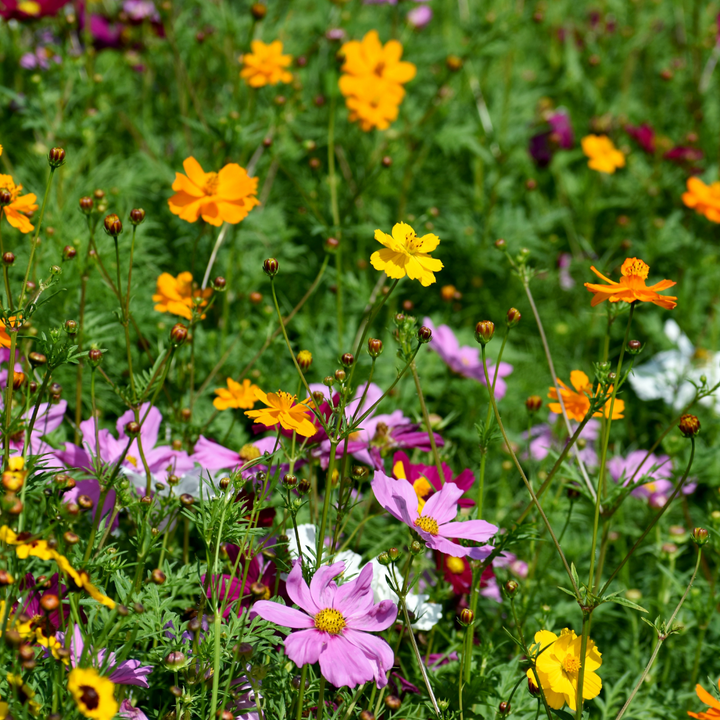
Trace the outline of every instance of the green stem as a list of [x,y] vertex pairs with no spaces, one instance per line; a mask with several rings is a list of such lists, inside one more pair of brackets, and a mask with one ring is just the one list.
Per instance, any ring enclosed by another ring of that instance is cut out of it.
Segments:
[[417,393],[420,403],[422,414],[429,437],[434,460],[438,473],[438,477],[441,484],[444,485],[445,479],[439,454],[437,448],[426,405],[419,377],[417,371],[414,359],[410,365],[416,388]]
[[[337,191],[337,181],[335,163],[334,135],[335,127],[335,95],[330,102],[328,132],[328,158],[329,178],[333,224],[339,240],[341,236]],[[342,288],[342,243],[338,243],[335,256],[336,264],[336,296],[338,340],[338,352],[343,353],[343,311]]]
[[300,684],[296,717],[296,720],[302,720],[302,713],[303,709],[304,695],[307,672],[308,665],[307,664],[302,667],[300,680]]
[[4,434],[4,468],[7,469],[9,465],[10,449],[10,434],[9,430],[11,422],[12,410],[13,386],[12,374],[14,370],[16,354],[17,334],[17,328],[7,326],[10,332],[10,354],[8,368],[8,376],[6,386],[5,413]]
[[324,716],[325,704],[324,698],[326,679],[321,675],[320,679],[318,701],[318,708],[317,713],[316,720],[322,720]]
[[320,526],[316,544],[316,552],[315,571],[320,566],[323,552],[325,534],[329,512],[330,500],[332,493],[332,481],[333,473],[335,468],[336,452],[338,444],[336,440],[331,440],[330,454],[326,480],[326,487]]

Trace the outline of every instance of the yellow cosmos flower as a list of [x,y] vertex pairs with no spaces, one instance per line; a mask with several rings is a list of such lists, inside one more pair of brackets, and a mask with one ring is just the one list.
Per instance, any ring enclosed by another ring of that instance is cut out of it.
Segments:
[[386,247],[372,254],[370,259],[371,263],[376,270],[384,271],[389,278],[398,279],[407,276],[411,279],[418,279],[425,288],[436,282],[434,273],[442,269],[443,265],[441,261],[432,257],[428,254],[436,249],[440,240],[435,234],[427,234],[418,238],[413,228],[405,223],[396,223],[392,230],[392,236],[379,230],[375,230],[375,239]]
[[207,305],[207,300],[212,294],[212,288],[202,290],[194,288],[192,273],[185,271],[174,277],[168,273],[162,273],[158,278],[156,292],[151,298],[155,304],[155,311],[176,315],[191,320],[192,316],[192,308],[196,306],[196,298],[202,299],[197,307],[203,307]]
[[292,62],[292,55],[283,55],[283,45],[281,41],[277,40],[267,45],[259,40],[253,40],[251,44],[252,52],[238,57],[243,66],[240,75],[250,87],[257,88],[265,86],[291,82],[293,76],[287,69]]
[[8,682],[21,704],[27,704],[28,709],[33,716],[38,716],[41,706],[35,699],[35,691],[23,681],[23,678],[19,675],[8,673],[6,677]]
[[625,166],[625,155],[615,147],[611,139],[604,135],[591,135],[582,138],[581,143],[584,154],[589,158],[588,167],[602,173],[613,174],[617,169]]
[[[575,391],[571,390],[563,381],[557,378],[564,407],[569,418],[579,422],[583,420],[590,408],[590,399],[593,394],[592,384],[585,373],[575,369],[570,376],[570,380]],[[613,407],[612,419],[623,419],[624,401],[616,397]],[[550,411],[556,414],[562,414],[562,408],[559,402],[553,402],[548,405]],[[548,398],[557,401],[558,397],[555,387],[550,387]],[[604,410],[605,416],[609,418],[611,399],[605,403]],[[592,417],[602,417],[602,412],[596,412]]]
[[16,185],[10,175],[6,175],[0,174],[0,191],[8,191],[10,199],[8,203],[0,206],[1,211],[5,216],[9,224],[23,233],[28,233],[33,231],[34,227],[28,219],[27,214],[34,212],[39,207],[36,203],[36,195],[31,193],[25,195],[21,195],[22,185]]
[[119,706],[114,697],[114,683],[107,678],[100,676],[94,668],[75,668],[69,673],[68,684],[68,689],[71,693],[81,714],[94,720],[112,720],[119,711]]
[[255,389],[256,398],[268,407],[258,410],[246,411],[245,415],[255,419],[255,423],[271,426],[279,423],[284,430],[294,431],[299,435],[306,437],[311,437],[318,431],[310,419],[310,409],[311,403],[309,399],[299,403],[295,404],[296,396],[280,390],[276,393],[265,394],[261,389]]
[[237,224],[245,218],[253,207],[260,203],[256,198],[258,179],[249,177],[245,169],[234,163],[227,164],[218,172],[204,172],[198,161],[192,156],[186,159],[183,164],[186,175],[177,172],[172,188],[176,193],[168,202],[171,212],[187,222],[196,222],[200,216],[211,225],[220,226],[224,222],[231,224]]
[[[601,655],[592,640],[588,639],[585,658],[581,657],[582,638],[577,636],[573,630],[563,629],[559,637],[550,631],[543,630],[536,633],[534,639],[541,652],[536,658],[536,669],[546,701],[551,708],[560,709],[565,703],[575,712],[577,703],[577,684],[579,668],[584,664],[583,699],[590,700],[598,695],[602,687],[602,681],[595,671],[602,665]],[[530,668],[526,675],[532,682],[536,682],[534,672]]]
[[11,456],[8,461],[8,469],[2,475],[2,481],[5,488],[11,492],[16,492],[21,489],[25,481],[28,472],[24,470],[24,458],[21,456]]
[[221,411],[229,408],[238,409],[252,409],[257,399],[256,392],[259,388],[246,378],[241,384],[227,377],[227,388],[219,388],[214,391],[218,397],[213,400],[213,404],[216,409]]
[[[14,613],[10,612],[8,615],[8,622],[7,627],[13,629],[18,632],[22,639],[34,638],[35,632],[32,626],[32,619],[28,618],[24,613],[20,613],[17,618]],[[0,601],[0,617],[5,617],[6,601]],[[0,626],[0,635],[2,635],[2,629]]]

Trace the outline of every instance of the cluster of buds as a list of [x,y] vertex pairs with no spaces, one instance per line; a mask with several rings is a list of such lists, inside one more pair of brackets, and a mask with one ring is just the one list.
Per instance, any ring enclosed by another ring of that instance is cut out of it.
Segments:
[[398,561],[401,554],[399,549],[395,547],[392,547],[387,550],[382,552],[378,555],[377,559],[380,564],[384,566],[388,566]]

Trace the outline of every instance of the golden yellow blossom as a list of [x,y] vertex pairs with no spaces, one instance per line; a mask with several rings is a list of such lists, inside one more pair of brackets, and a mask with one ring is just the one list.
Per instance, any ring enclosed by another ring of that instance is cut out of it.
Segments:
[[0,174],[0,191],[8,191],[10,199],[8,203],[0,206],[1,211],[5,216],[9,224],[24,233],[28,233],[33,231],[34,227],[30,222],[27,215],[37,210],[36,195],[31,193],[21,195],[22,185],[16,185],[10,175],[6,175]]
[[216,409],[221,411],[229,408],[238,409],[252,409],[257,399],[255,392],[258,388],[247,379],[243,380],[242,384],[235,381],[231,378],[227,378],[227,388],[219,388],[214,391],[217,396],[213,401],[213,404]]
[[703,215],[709,220],[716,223],[720,223],[720,182],[714,182],[709,185],[705,184],[699,177],[690,177],[687,181],[687,192],[683,193],[682,198],[684,204],[688,207]]
[[112,720],[119,711],[119,706],[114,696],[114,684],[110,679],[103,677],[93,668],[74,668],[70,673],[68,679],[68,689],[72,695],[81,714],[94,720]]
[[208,288],[204,290],[194,287],[192,273],[185,271],[174,277],[168,273],[162,273],[157,280],[156,294],[151,297],[156,304],[154,309],[159,312],[173,314],[191,320],[192,316],[192,308],[196,306],[196,299],[200,297],[201,301],[196,307],[203,307],[207,305],[207,300],[212,294],[212,289]]
[[252,53],[247,53],[238,58],[243,65],[240,75],[251,87],[255,88],[282,83],[288,83],[292,81],[292,75],[287,69],[292,62],[292,55],[283,55],[283,45],[281,41],[277,40],[267,44],[259,40],[253,40],[251,44]]
[[[563,381],[557,378],[564,407],[569,418],[579,422],[583,420],[590,408],[590,399],[593,395],[592,383],[584,372],[575,369],[570,376],[570,380],[575,391],[571,390]],[[613,406],[612,419],[622,419],[624,410],[624,401],[616,397]],[[553,402],[548,405],[550,411],[556,414],[562,414],[562,408],[560,402]],[[558,397],[556,387],[550,387],[548,398],[557,401]],[[609,418],[611,399],[605,403],[604,410],[605,416]],[[602,412],[596,412],[592,417],[602,417]]]
[[613,174],[617,169],[625,166],[625,155],[615,147],[611,139],[604,135],[594,135],[592,134],[582,138],[581,143],[584,154],[589,158],[588,167],[602,173]]
[[389,278],[398,279],[407,275],[410,279],[418,279],[423,286],[429,286],[436,281],[434,273],[442,269],[443,265],[441,261],[432,257],[428,254],[436,249],[441,240],[435,235],[430,233],[419,238],[411,226],[401,222],[394,225],[391,235],[383,232],[379,229],[375,231],[375,239],[386,247],[372,254],[370,259],[371,263],[376,270],[384,271]]
[[276,393],[265,394],[261,389],[255,389],[256,397],[268,407],[258,410],[246,411],[245,415],[255,419],[255,423],[273,426],[279,423],[283,429],[296,432],[299,436],[310,437],[316,433],[317,429],[310,419],[310,409],[311,403],[309,399],[299,403],[295,404],[296,396],[280,390]]

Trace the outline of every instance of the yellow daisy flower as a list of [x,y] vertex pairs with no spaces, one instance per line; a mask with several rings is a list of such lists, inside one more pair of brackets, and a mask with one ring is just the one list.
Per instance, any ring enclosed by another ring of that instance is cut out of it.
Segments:
[[114,696],[114,682],[98,674],[94,668],[75,668],[69,673],[68,684],[68,689],[71,693],[81,714],[94,720],[112,720],[119,711],[119,706]]
[[376,270],[384,271],[389,278],[398,279],[407,276],[411,279],[418,279],[425,288],[437,281],[434,274],[443,268],[443,263],[439,260],[431,257],[429,253],[436,249],[440,241],[438,237],[431,233],[418,238],[413,228],[407,224],[402,222],[394,225],[391,235],[383,232],[379,229],[375,231],[375,239],[386,247],[372,254],[370,259],[371,263]]

